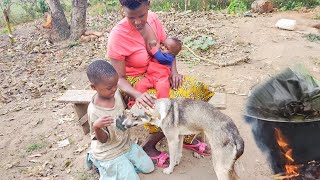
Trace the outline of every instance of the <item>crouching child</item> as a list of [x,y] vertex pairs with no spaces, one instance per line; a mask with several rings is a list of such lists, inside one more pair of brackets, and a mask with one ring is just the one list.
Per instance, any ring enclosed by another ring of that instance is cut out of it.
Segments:
[[116,123],[116,119],[124,113],[125,106],[120,93],[117,87],[118,79],[118,75],[115,69],[109,63],[104,60],[98,60],[91,63],[88,67],[87,72],[87,76],[91,84],[91,88],[97,92],[92,99],[88,107],[88,115],[90,127],[91,145],[87,158],[87,162],[91,162],[98,168],[100,176],[100,180],[136,180],[140,179],[137,173],[139,172],[146,173],[151,173],[154,169],[154,164],[150,158],[139,145],[130,142],[130,129],[125,129],[117,128]]

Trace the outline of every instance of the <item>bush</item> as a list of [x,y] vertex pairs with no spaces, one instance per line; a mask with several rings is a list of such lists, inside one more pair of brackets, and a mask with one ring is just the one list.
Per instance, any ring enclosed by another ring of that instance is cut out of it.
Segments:
[[303,7],[311,8],[315,8],[313,7],[320,5],[320,0],[273,0],[274,3],[276,7],[277,7],[281,10],[291,10]]
[[228,8],[228,12],[229,14],[233,14],[242,13],[248,10],[250,5],[252,4],[249,1],[245,0],[232,0],[229,5]]

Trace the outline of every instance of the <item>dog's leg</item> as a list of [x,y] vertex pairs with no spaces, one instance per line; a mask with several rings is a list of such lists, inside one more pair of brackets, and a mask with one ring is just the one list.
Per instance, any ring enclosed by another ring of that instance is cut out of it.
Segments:
[[176,160],[176,165],[180,165],[179,164],[181,160],[182,155],[183,143],[184,136],[183,135],[179,135],[179,144],[177,153],[176,158],[175,162]]
[[170,159],[170,163],[169,167],[165,168],[163,171],[163,173],[167,174],[171,174],[172,173],[174,168],[176,164],[176,158],[178,153],[179,147],[179,137],[178,133],[175,133],[174,130],[170,129],[171,132],[167,132],[163,131],[167,139],[169,150]]
[[234,169],[234,164],[237,158],[236,155],[236,147],[230,144],[225,145],[227,146],[222,146],[217,144],[213,146],[215,150],[212,150],[212,160],[214,168],[216,175],[219,180],[237,180],[238,178]]

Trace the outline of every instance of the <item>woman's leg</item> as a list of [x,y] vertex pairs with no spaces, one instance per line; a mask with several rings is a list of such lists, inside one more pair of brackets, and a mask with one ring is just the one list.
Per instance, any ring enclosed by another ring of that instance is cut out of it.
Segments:
[[156,149],[156,146],[157,144],[164,136],[163,132],[153,132],[155,133],[150,133],[147,138],[141,145],[142,146],[144,151],[148,154],[148,156],[152,157],[154,156],[158,156],[161,152]]

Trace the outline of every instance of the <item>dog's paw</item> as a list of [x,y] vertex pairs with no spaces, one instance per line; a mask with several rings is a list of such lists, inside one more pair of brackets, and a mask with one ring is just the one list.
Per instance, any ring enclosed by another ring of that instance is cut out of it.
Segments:
[[170,174],[174,171],[169,167],[164,169],[163,168],[163,173],[166,174]]

